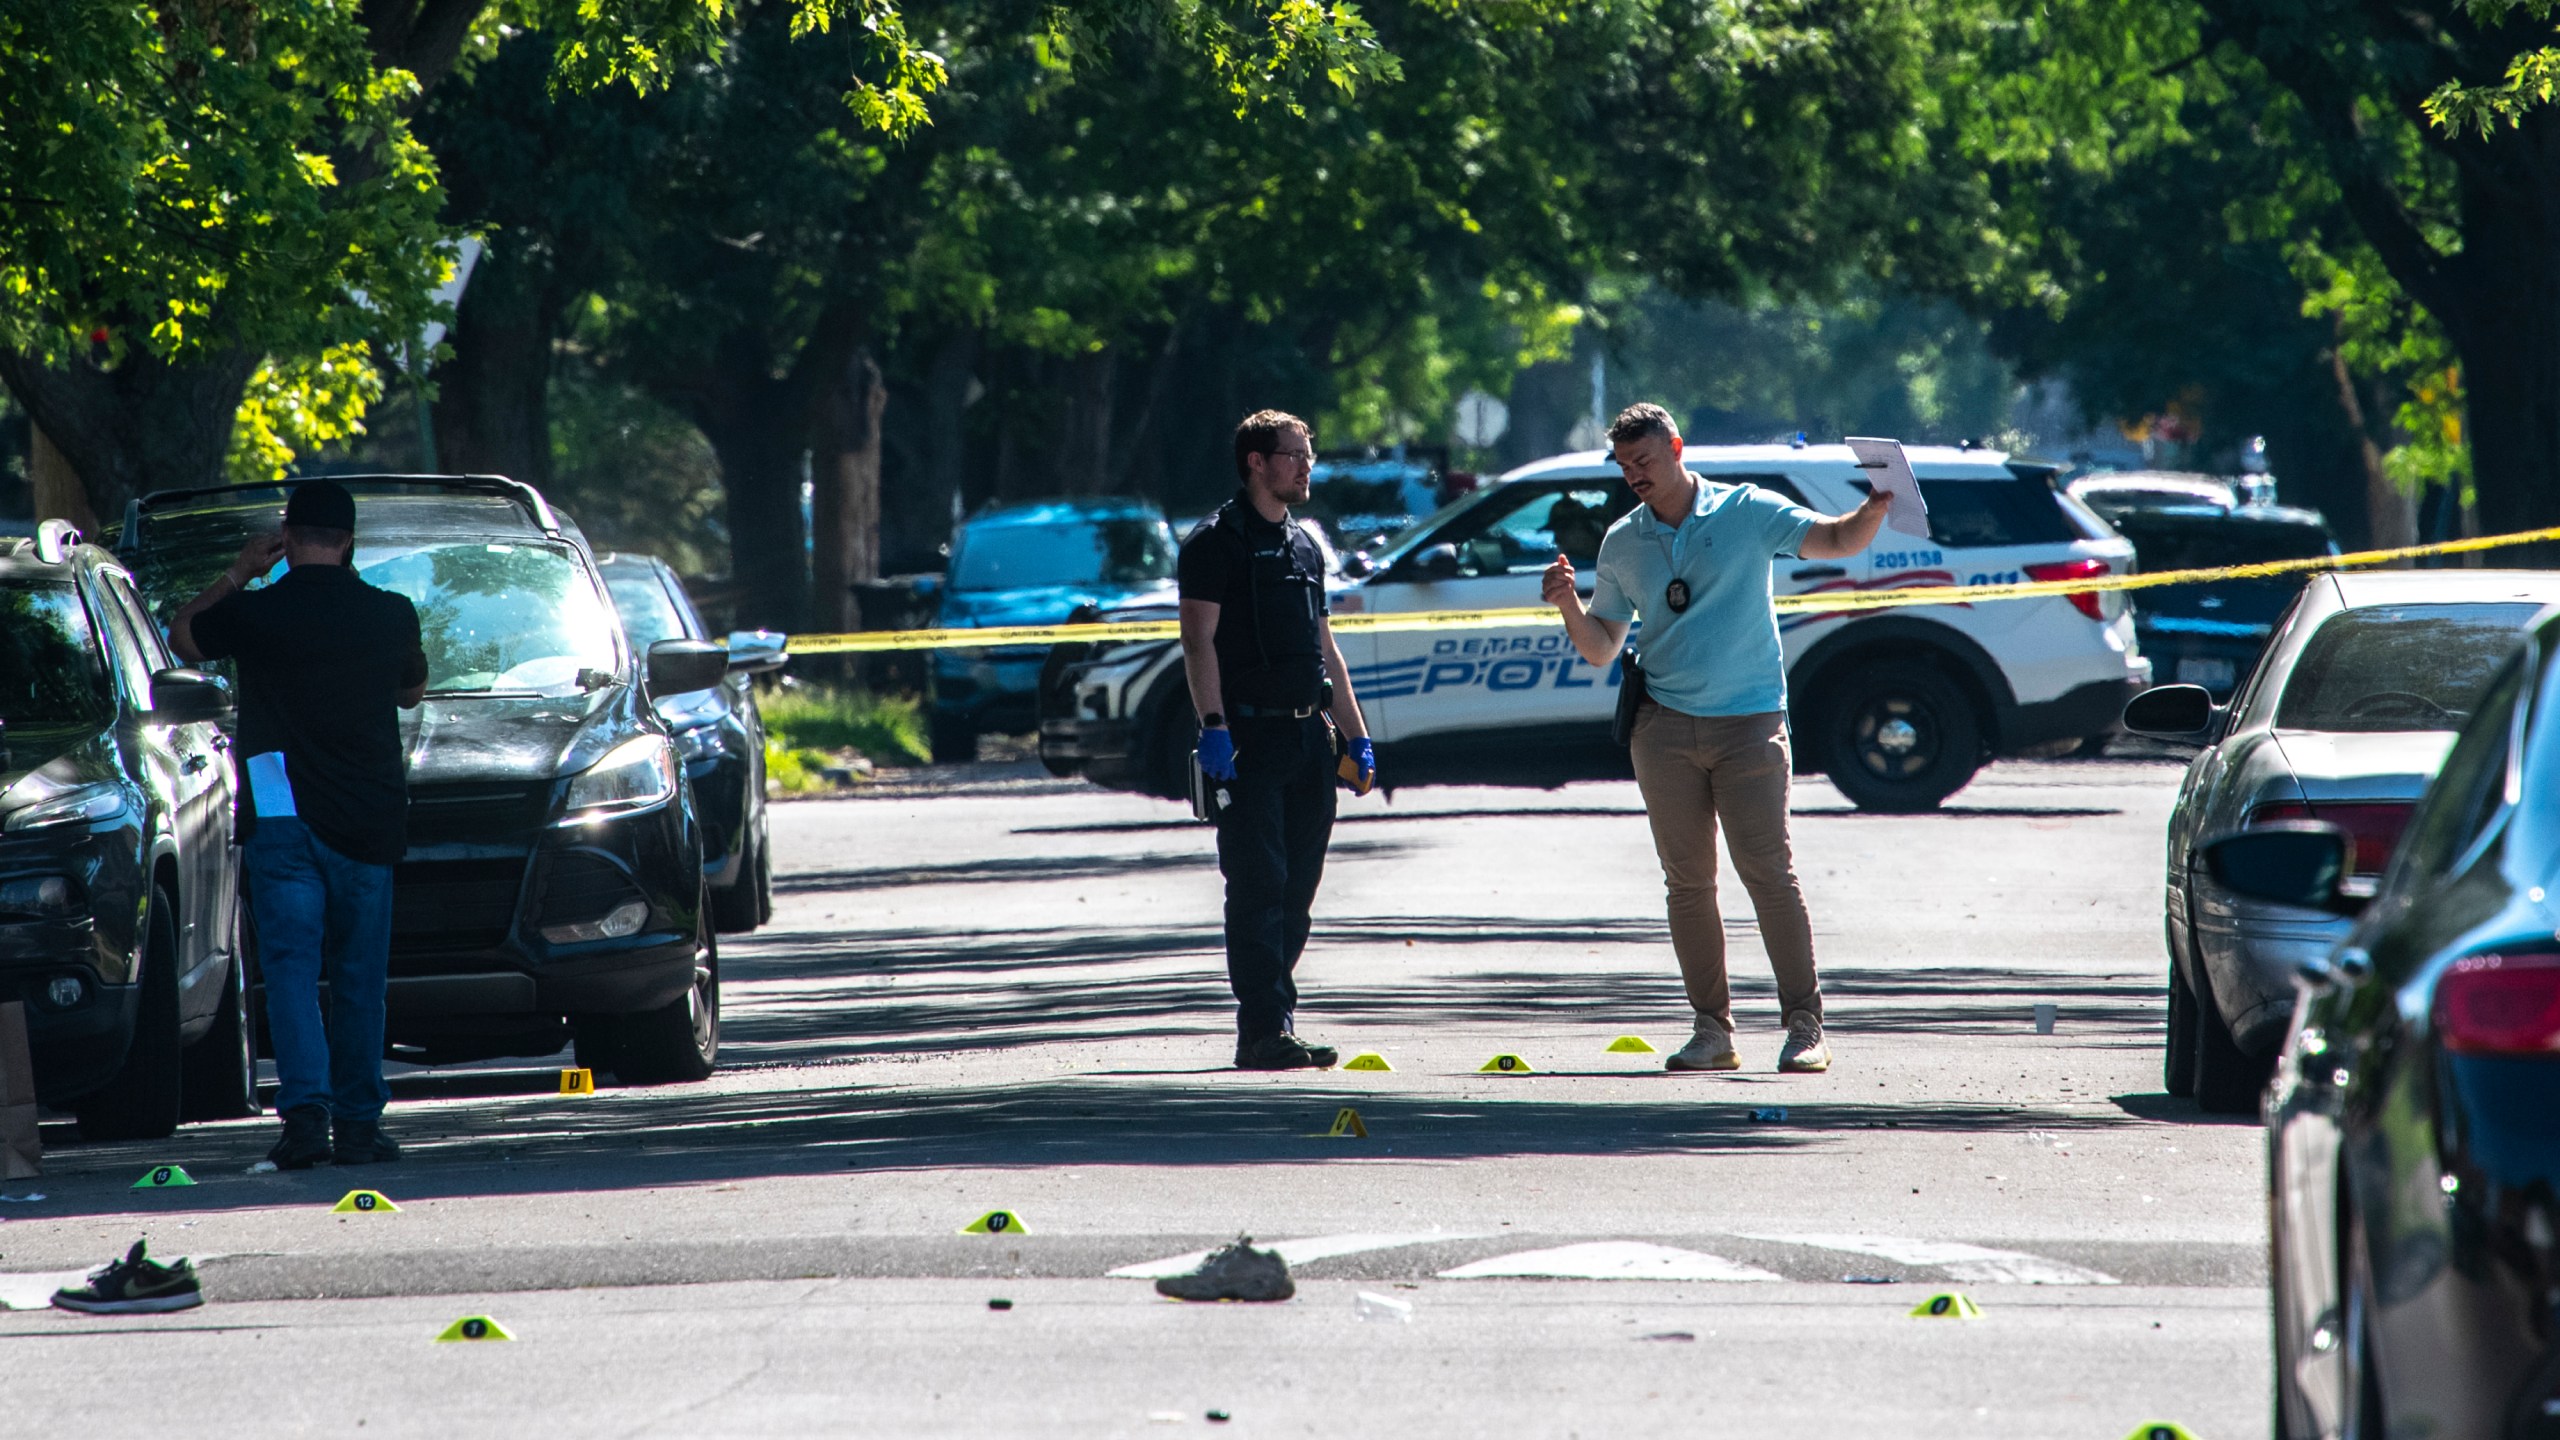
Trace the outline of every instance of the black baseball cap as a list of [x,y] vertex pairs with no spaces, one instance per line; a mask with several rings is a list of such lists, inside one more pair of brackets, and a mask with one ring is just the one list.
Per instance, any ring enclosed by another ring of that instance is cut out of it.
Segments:
[[291,491],[284,515],[284,525],[352,532],[355,528],[355,503],[349,490],[334,481],[313,480],[297,484]]

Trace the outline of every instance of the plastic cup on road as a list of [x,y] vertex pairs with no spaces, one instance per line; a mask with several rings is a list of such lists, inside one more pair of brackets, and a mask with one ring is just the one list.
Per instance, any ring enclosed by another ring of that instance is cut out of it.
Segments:
[[2058,1006],[2052,1003],[2036,1003],[2033,1008],[2035,1032],[2040,1035],[2049,1035],[2054,1033],[2058,1014]]

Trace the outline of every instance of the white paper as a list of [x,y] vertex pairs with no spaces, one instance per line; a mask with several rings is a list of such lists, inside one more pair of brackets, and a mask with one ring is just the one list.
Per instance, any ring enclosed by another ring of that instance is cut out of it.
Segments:
[[1920,538],[1929,538],[1926,504],[1900,443],[1888,438],[1848,437],[1846,441],[1871,487],[1887,494],[1890,501],[1886,522],[1888,528]]
[[255,813],[260,818],[295,817],[297,812],[283,752],[269,751],[248,757],[247,770]]

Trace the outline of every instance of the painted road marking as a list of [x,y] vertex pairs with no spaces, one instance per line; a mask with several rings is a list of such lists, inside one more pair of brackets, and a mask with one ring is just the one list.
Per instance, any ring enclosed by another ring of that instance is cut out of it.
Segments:
[[[1478,1238],[1477,1233],[1436,1231],[1424,1233],[1354,1233],[1277,1241],[1261,1247],[1275,1251],[1290,1265],[1300,1265],[1331,1257],[1420,1244]],[[1111,1277],[1149,1279],[1190,1273],[1212,1252],[1203,1250],[1120,1267],[1107,1272]]]
[[1955,1242],[1872,1235],[1794,1235],[1746,1233],[1743,1238],[1814,1247],[1865,1255],[1901,1264],[1941,1268],[1950,1279],[1979,1284],[2110,1285],[2121,1283],[2111,1275],[2023,1252]]
[[1599,1241],[1515,1253],[1494,1257],[1440,1272],[1440,1278],[1561,1278],[1780,1282],[1783,1277],[1763,1269],[1702,1252],[1632,1241]]

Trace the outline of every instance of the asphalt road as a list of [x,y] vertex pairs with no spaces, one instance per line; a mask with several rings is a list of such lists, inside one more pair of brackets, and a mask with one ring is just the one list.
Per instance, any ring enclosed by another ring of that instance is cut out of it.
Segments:
[[[1302,1033],[1389,1059],[1393,1070],[1264,1077],[1224,1069],[1231,1046],[1210,838],[1171,805],[1060,783],[953,773],[775,810],[780,912],[766,931],[724,941],[725,1068],[706,1085],[561,1097],[555,1060],[401,1074],[391,1122],[411,1151],[397,1167],[250,1176],[272,1122],[190,1128],[155,1146],[80,1146],[49,1124],[46,1178],[0,1186],[0,1231],[0,1303],[25,1307],[134,1239],[199,1260],[210,1303],[178,1317],[99,1319],[34,1308],[0,1313],[0,1434],[166,1430],[219,1434],[1144,1434],[1183,1424],[1247,1434],[1600,1434],[2121,1436],[2166,1419],[2205,1439],[2258,1432],[2267,1412],[2260,1138],[2160,1094],[2159,846],[2177,767],[2106,761],[2002,765],[1931,817],[1859,816],[1818,780],[1799,789],[1796,826],[1839,1063],[1827,1077],[1777,1077],[1775,998],[1743,896],[1727,882],[1744,1072],[1677,1077],[1608,1043],[1629,1033],[1673,1049],[1687,1026],[1634,787],[1420,791],[1347,803],[1302,979]],[[1303,1286],[1288,1305],[1191,1307],[1158,1300],[1143,1279],[1240,1230],[1285,1246]],[[451,1320],[493,1315],[513,1343],[431,1344]],[[1906,1312],[1947,1290],[1971,1297],[1981,1319],[1917,1319]],[[389,1194],[398,1213],[331,1214],[353,1185]],[[183,1164],[193,1187],[128,1189],[159,1163]],[[956,1233],[999,1206],[1021,1218],[1020,1234]],[[1496,1053],[1522,1056],[1534,1074],[1478,1074]],[[1324,1134],[1347,1105],[1368,1138]]]

